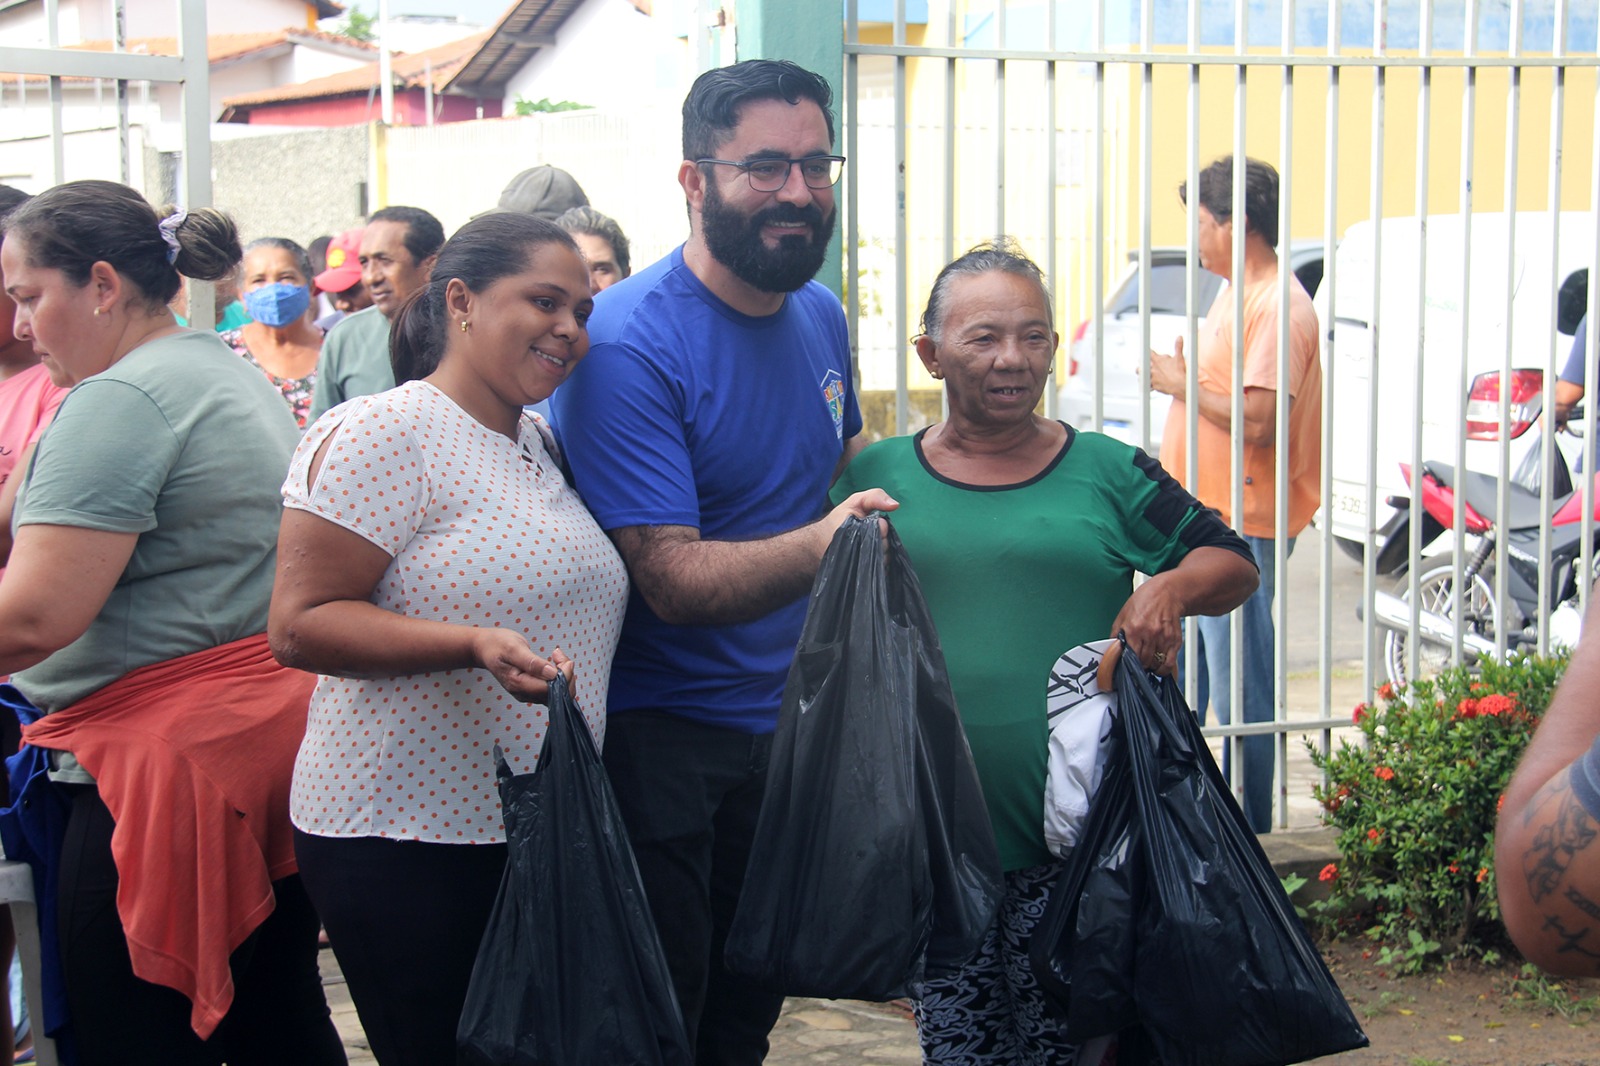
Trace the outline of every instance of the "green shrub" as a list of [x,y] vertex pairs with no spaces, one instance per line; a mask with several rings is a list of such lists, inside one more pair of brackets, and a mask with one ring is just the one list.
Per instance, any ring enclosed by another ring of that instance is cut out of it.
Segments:
[[1314,789],[1325,823],[1337,827],[1340,862],[1325,867],[1320,875],[1331,891],[1320,913],[1340,930],[1363,927],[1372,938],[1392,947],[1387,954],[1400,970],[1415,971],[1441,959],[1488,950],[1504,943],[1493,873],[1494,823],[1500,799],[1565,666],[1565,656],[1553,658],[1528,657],[1449,669],[1397,691],[1382,685],[1375,703],[1358,705],[1352,717],[1364,736],[1362,742],[1343,741],[1328,757],[1308,744],[1313,762],[1326,772],[1327,783]]

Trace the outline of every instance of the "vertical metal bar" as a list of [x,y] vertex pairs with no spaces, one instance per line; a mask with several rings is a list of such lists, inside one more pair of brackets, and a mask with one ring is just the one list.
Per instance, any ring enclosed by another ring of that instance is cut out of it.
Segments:
[[[1104,429],[1104,398],[1105,374],[1103,316],[1105,297],[1105,252],[1106,246],[1105,223],[1105,63],[1097,62],[1094,69],[1093,190],[1092,306],[1096,321],[1093,333],[1093,357],[1095,372],[1092,412],[1093,430],[1100,431]],[[1104,53],[1105,0],[1094,0],[1092,32],[1096,53]],[[1148,284],[1148,278],[1142,278],[1140,284]]]
[[[1230,212],[1232,240],[1230,289],[1232,308],[1232,336],[1231,353],[1229,490],[1231,523],[1242,536],[1245,532],[1243,493],[1244,463],[1244,326],[1244,293],[1247,283],[1246,241],[1248,226],[1246,207],[1246,171],[1247,66],[1241,62],[1235,66],[1233,131],[1232,192]],[[1244,659],[1242,611],[1234,610],[1229,616],[1229,681],[1230,725],[1244,725]],[[1244,756],[1245,738],[1236,734],[1230,738],[1235,792],[1243,806],[1246,792],[1251,786]],[[1235,0],[1235,54],[1243,57],[1248,50],[1248,0]],[[1198,391],[1189,394],[1191,405],[1198,408]],[[1200,353],[1197,348],[1190,360],[1197,365]]]
[[[1547,198],[1550,214],[1550,340],[1546,353],[1542,411],[1553,412],[1556,377],[1559,369],[1557,351],[1560,273],[1559,267],[1562,155],[1562,125],[1564,118],[1564,67],[1557,65],[1552,70],[1549,184]],[[1558,456],[1553,418],[1546,416],[1541,437],[1541,471],[1539,559],[1551,559],[1554,509],[1553,480],[1549,475]],[[1551,50],[1555,58],[1565,56],[1567,0],[1557,0]],[[1550,652],[1549,612],[1542,607],[1537,613],[1537,652],[1542,656]],[[1553,604],[1552,576],[1548,567],[1539,567],[1538,603],[1545,605]]]
[[[1146,59],[1141,68],[1140,125],[1140,171],[1139,180],[1141,217],[1138,259],[1140,340],[1140,383],[1150,381],[1150,356],[1152,349],[1151,318],[1152,243],[1153,187],[1153,65],[1148,59],[1153,51],[1154,0],[1144,0],[1141,11],[1140,48]],[[1149,451],[1152,445],[1150,390],[1146,387],[1137,390],[1142,430],[1139,445]]]
[[[1460,204],[1462,237],[1461,259],[1462,279],[1460,310],[1459,375],[1455,426],[1464,426],[1470,377],[1468,361],[1471,312],[1471,249],[1473,186],[1475,159],[1476,82],[1477,68],[1469,62],[1464,71]],[[1455,493],[1453,502],[1452,523],[1453,541],[1456,547],[1453,557],[1450,618],[1454,619],[1451,658],[1453,664],[1460,665],[1463,660],[1465,589],[1465,498],[1463,493]],[[1464,53],[1469,60],[1476,57],[1478,36],[1478,0],[1466,0]],[[1466,470],[1465,434],[1456,434],[1455,469]],[[1414,491],[1421,491],[1415,480],[1419,475],[1414,474]]]
[[379,82],[382,120],[384,124],[392,126],[395,120],[394,109],[392,63],[389,33],[389,0],[378,0]]
[[[862,275],[860,266],[859,143],[860,110],[859,105],[859,55],[847,48],[844,58],[845,97],[847,120],[845,127],[845,153],[849,162],[846,167],[846,213],[848,221],[844,252],[846,276],[844,288],[849,294],[846,318],[855,384],[858,390],[861,384],[860,319],[863,304]],[[845,0],[844,11],[846,44],[859,44],[858,0]],[[900,337],[895,339],[896,346],[903,342]]]
[[[1600,270],[1595,267],[1600,264],[1600,137],[1593,137],[1591,158],[1590,221],[1595,228],[1588,278],[1586,329],[1585,408],[1594,413],[1600,405],[1600,362],[1593,356],[1600,351]],[[1593,551],[1595,527],[1594,521],[1597,450],[1596,434],[1587,430],[1600,422],[1591,414],[1586,417],[1582,453],[1582,470],[1578,490],[1582,507],[1580,525],[1582,541],[1581,561],[1582,575],[1577,582],[1582,610],[1586,618],[1590,599],[1594,567]],[[1600,79],[1597,80],[1593,114],[1600,115]],[[1596,51],[1600,53],[1600,27],[1597,27]]]
[[[897,348],[895,368],[895,435],[906,435],[909,425],[909,351],[902,347],[909,335],[908,314],[909,291],[908,274],[910,256],[908,247],[909,231],[907,216],[907,93],[906,60],[905,56],[895,56],[894,77],[895,245],[895,341]],[[904,44],[904,0],[896,0],[896,44]]]
[[[1052,301],[1052,321],[1056,322],[1059,335],[1059,316],[1055,310],[1061,304],[1058,273],[1056,172],[1058,164],[1057,151],[1057,63],[1052,60],[1044,65],[1046,107],[1044,128],[1046,159],[1044,180],[1045,204],[1044,270]],[[1065,380],[1066,373],[1062,366],[1062,355],[1059,346],[1052,356],[1051,370],[1054,375],[1045,391],[1045,417],[1055,420],[1059,414],[1059,392],[1058,383]],[[1046,33],[1047,49],[1053,52],[1056,48],[1056,5],[1052,2],[1046,4]]]
[[[955,240],[957,217],[955,188],[956,182],[956,142],[957,60],[952,56],[946,60],[944,140],[944,161],[943,254],[942,263],[950,263],[955,257]],[[948,16],[948,43],[953,50],[962,40],[958,28],[958,5],[950,4]],[[941,418],[948,417],[948,393],[939,389]]]
[[[996,195],[995,236],[1003,236],[1006,231],[1006,164],[1007,121],[1006,88],[1007,61],[1003,59],[996,60],[995,87],[996,114],[995,119],[996,147]],[[997,47],[1003,50],[1006,46],[1006,0],[996,0]]]
[[[1340,67],[1329,63],[1326,105],[1324,164],[1325,201],[1323,235],[1324,273],[1321,286],[1327,293],[1321,356],[1325,375],[1322,402],[1321,479],[1321,506],[1323,515],[1332,515],[1332,482],[1335,379],[1338,371],[1335,347],[1337,324],[1338,164]],[[1324,720],[1332,717],[1332,594],[1333,538],[1330,529],[1319,538],[1320,556],[1319,588],[1320,604],[1318,665],[1320,682],[1319,709]],[[1327,4],[1327,51],[1330,59],[1339,56],[1342,35],[1341,4]],[[1324,728],[1319,744],[1324,757],[1332,751],[1332,731]],[[1324,786],[1331,779],[1327,771],[1323,772]]]
[[[1364,500],[1366,520],[1363,560],[1363,617],[1372,619],[1376,589],[1374,520],[1376,515],[1377,448],[1373,442],[1379,423],[1378,409],[1383,362],[1382,353],[1381,274],[1382,254],[1386,68],[1377,65],[1373,73],[1370,193],[1369,217],[1373,220],[1372,289],[1369,333],[1372,348],[1367,402],[1369,433]],[[1364,696],[1374,691],[1375,679],[1377,626],[1368,625],[1363,650],[1362,692]],[[1374,53],[1380,57],[1386,54],[1387,36],[1387,0],[1378,0],[1374,13]]]
[[[1420,475],[1423,459],[1423,408],[1426,356],[1428,197],[1430,139],[1431,66],[1420,67],[1417,117],[1418,129],[1415,196],[1418,250],[1417,327],[1413,379],[1412,425],[1414,430],[1410,461],[1414,479]],[[1408,572],[1410,602],[1420,606],[1420,587],[1423,516],[1421,494],[1412,492],[1409,503],[1408,556],[1411,562]],[[1409,621],[1405,652],[1405,670],[1407,678],[1418,678],[1420,670],[1420,634],[1417,611],[1413,609]],[[1432,55],[1432,2],[1422,4],[1421,55],[1425,59]]]
[[[1200,65],[1192,60],[1188,65],[1188,99],[1186,161],[1186,317],[1184,335],[1184,349],[1186,354],[1185,396],[1195,397],[1198,387],[1198,318],[1206,312],[1199,305],[1198,213],[1200,97]],[[1198,404],[1186,401],[1184,422],[1185,462],[1181,475],[1184,485],[1192,493],[1198,489]],[[1186,688],[1189,702],[1197,705],[1200,662],[1197,624],[1192,616],[1186,623],[1186,644],[1189,651]],[[1199,0],[1188,0],[1187,49],[1191,56],[1199,53],[1200,17]],[[1095,360],[1101,361],[1098,346]]]
[[[1514,359],[1514,296],[1516,281],[1517,244],[1518,148],[1520,137],[1520,102],[1521,68],[1513,65],[1509,70],[1507,106],[1505,174],[1506,247],[1505,338],[1503,351],[1499,411],[1498,474],[1495,514],[1495,595],[1498,609],[1495,621],[1495,644],[1497,653],[1503,656],[1509,646],[1508,629],[1512,622],[1513,608],[1509,600],[1508,548],[1510,475],[1511,471],[1509,429],[1510,419],[1511,375]],[[1523,7],[1522,0],[1513,0],[1511,12],[1510,53],[1513,59],[1521,56]]]
[[[1280,166],[1278,296],[1278,369],[1275,418],[1274,565],[1278,581],[1285,581],[1288,561],[1288,512],[1291,378],[1290,295],[1293,280],[1292,255],[1293,124],[1294,66],[1287,64],[1281,70],[1280,119]],[[1274,612],[1274,662],[1273,719],[1280,724],[1287,720],[1288,624],[1288,595],[1276,595],[1269,608]],[[1278,828],[1287,828],[1287,732],[1277,732],[1274,746],[1275,820]],[[1294,0],[1284,0],[1281,50],[1286,57],[1294,52]],[[1308,402],[1311,398],[1301,395],[1299,402]]]
[[[126,79],[118,79],[115,83],[115,89],[119,155],[119,168],[120,180],[125,184],[132,184],[132,169],[128,107],[129,103],[128,83]],[[114,50],[119,53],[126,51],[126,0],[113,0]]]
[[[53,184],[62,184],[66,179],[65,166],[62,79],[53,73],[48,80],[48,90],[51,125]],[[47,43],[50,48],[60,48],[59,27],[59,0],[44,0],[44,6],[47,29]]]
[[[182,111],[184,130],[183,170],[184,186],[178,201],[189,208],[208,207],[212,204],[209,69],[205,0],[181,0],[179,35],[179,51],[184,67],[185,78],[182,89]],[[189,317],[192,328],[207,330],[216,324],[212,283],[191,280],[189,284]]]

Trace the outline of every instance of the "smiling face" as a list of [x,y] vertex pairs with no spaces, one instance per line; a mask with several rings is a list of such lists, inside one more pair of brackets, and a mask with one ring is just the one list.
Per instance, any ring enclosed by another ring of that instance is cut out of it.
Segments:
[[16,304],[12,331],[17,339],[30,342],[56,385],[66,388],[110,366],[113,346],[106,341],[108,316],[94,315],[103,295],[93,276],[87,285],[77,286],[59,269],[30,266],[21,237],[10,235],[0,245],[0,273],[4,278],[6,292]]
[[[812,278],[821,267],[836,221],[835,188],[808,188],[798,167],[790,167],[785,184],[774,192],[756,192],[738,167],[710,164],[699,168],[703,178],[703,194],[698,209],[700,233],[713,257],[747,284],[762,292],[793,292]],[[720,148],[716,157],[736,162],[750,162],[763,159],[799,159],[831,153],[826,119],[816,103],[802,98],[798,103],[769,99],[744,104],[732,136]]]
[[999,270],[957,276],[948,281],[940,339],[918,338],[918,352],[931,373],[944,376],[952,419],[977,428],[997,428],[1031,418],[1045,386],[1059,338],[1053,330],[1044,292],[1033,279]]
[[570,374],[589,349],[586,323],[593,306],[586,263],[572,248],[553,242],[531,247],[525,269],[492,282],[481,294],[452,289],[450,301],[454,321],[468,321],[466,332],[452,324],[454,346],[446,357],[459,353],[482,383],[502,402],[519,407],[546,399]]
[[404,244],[410,228],[403,222],[386,219],[369,223],[364,232],[359,253],[363,280],[372,301],[386,318],[393,318],[410,294],[427,284],[435,257],[431,256],[418,263]]

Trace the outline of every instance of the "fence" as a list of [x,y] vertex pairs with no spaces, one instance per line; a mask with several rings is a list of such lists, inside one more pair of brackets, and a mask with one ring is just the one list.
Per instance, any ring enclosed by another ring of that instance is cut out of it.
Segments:
[[[892,433],[936,416],[934,384],[907,353],[918,306],[939,267],[979,237],[1016,234],[1050,277],[1061,332],[1082,321],[1056,371],[1086,395],[1083,423],[1148,442],[1156,427],[1144,392],[1128,428],[1108,417],[1107,378],[1149,373],[1150,350],[1171,351],[1171,337],[1152,336],[1152,284],[1138,285],[1137,324],[1122,365],[1108,362],[1106,301],[1126,257],[1136,277],[1152,277],[1153,251],[1175,245],[1197,264],[1197,224],[1173,195],[1180,179],[1194,189],[1201,166],[1222,155],[1262,157],[1281,172],[1279,253],[1321,264],[1322,396],[1292,398],[1322,405],[1320,553],[1294,562],[1320,570],[1316,608],[1277,598],[1273,723],[1210,728],[1211,736],[1275,735],[1277,824],[1285,823],[1288,736],[1311,733],[1326,747],[1350,710],[1332,706],[1333,634],[1349,617],[1334,612],[1335,539],[1363,561],[1358,606],[1367,620],[1384,600],[1376,558],[1386,487],[1399,478],[1379,457],[1483,471],[1496,481],[1494,528],[1508,528],[1513,460],[1528,444],[1507,440],[1515,413],[1508,390],[1491,406],[1500,440],[1468,447],[1462,435],[1471,370],[1539,368],[1548,409],[1567,339],[1557,329],[1557,291],[1597,255],[1596,12],[1592,3],[1431,4],[1179,0],[893,4],[892,22],[864,23],[856,0],[846,0],[846,68],[848,187],[847,279],[877,291],[851,302],[864,386],[893,390]],[[1456,662],[1487,642],[1498,655],[1524,641],[1545,650],[1552,639],[1543,608],[1519,618],[1507,537],[1474,537],[1459,492],[1447,538],[1461,546],[1446,576],[1422,586],[1422,513],[1413,509],[1402,598],[1430,594]],[[1384,650],[1415,677],[1428,635],[1407,603],[1410,620],[1395,637],[1367,625],[1360,666],[1363,693],[1375,690]],[[1316,708],[1287,706],[1289,630],[1317,628],[1319,693]],[[1277,530],[1285,531],[1289,395],[1277,393]],[[1182,310],[1185,351],[1198,351],[1200,273],[1190,270]],[[1562,498],[1547,476],[1537,500],[1544,525],[1536,561],[1551,558],[1550,517]],[[1279,380],[1288,380],[1288,270],[1279,284]],[[1462,589],[1478,556],[1490,603],[1463,602]],[[1560,598],[1562,575],[1535,564],[1540,605]],[[1198,424],[1189,404],[1187,468],[1172,473],[1195,486]],[[1591,515],[1584,513],[1578,574],[1593,574]],[[1240,628],[1234,619],[1233,707],[1241,707]],[[1229,470],[1243,468],[1243,435],[1234,434]],[[1241,512],[1242,474],[1233,476],[1232,514]],[[1234,262],[1243,262],[1244,226],[1234,227]],[[1282,535],[1274,546],[1280,576],[1288,562]],[[1243,218],[1242,181],[1236,181],[1235,217]],[[1362,220],[1407,217],[1412,221],[1361,226]],[[1231,410],[1238,425],[1244,396],[1236,389]],[[1193,396],[1199,379],[1190,358],[1187,386]],[[1052,391],[1044,403],[1053,416],[1062,398]],[[1545,470],[1557,448],[1544,436]],[[1597,395],[1592,359],[1585,389]],[[1588,272],[1588,303],[1600,281]]]

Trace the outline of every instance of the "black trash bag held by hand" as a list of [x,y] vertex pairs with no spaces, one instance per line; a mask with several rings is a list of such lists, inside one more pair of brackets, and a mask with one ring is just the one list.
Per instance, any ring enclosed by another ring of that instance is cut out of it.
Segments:
[[[1115,672],[1118,705],[1117,746],[1104,778],[1125,777],[1127,783],[1101,789],[1079,850],[1068,862],[1034,945],[1032,962],[1076,1041],[1120,1030],[1124,1043],[1138,1053],[1118,1056],[1121,1063],[1159,1062],[1164,1066],[1282,1066],[1367,1045],[1368,1041],[1296,914],[1204,742],[1199,725],[1172,679],[1152,676],[1126,648]],[[1119,891],[1096,900],[1096,877],[1113,879]]]
[[690,1066],[692,1059],[672,984],[621,817],[596,748],[563,676],[549,684],[549,725],[534,772],[514,776],[496,747],[497,774],[508,841],[508,862],[474,967],[457,1035],[459,1066],[566,1066],[585,1062],[626,1066]]
[[971,958],[995,915],[1003,889],[997,848],[932,621],[900,540],[891,528],[882,535],[878,518],[851,518],[841,527],[822,562],[781,708],[765,794],[739,907],[726,946],[727,967],[766,988],[792,995],[881,1000],[905,996],[926,977],[951,973]]

